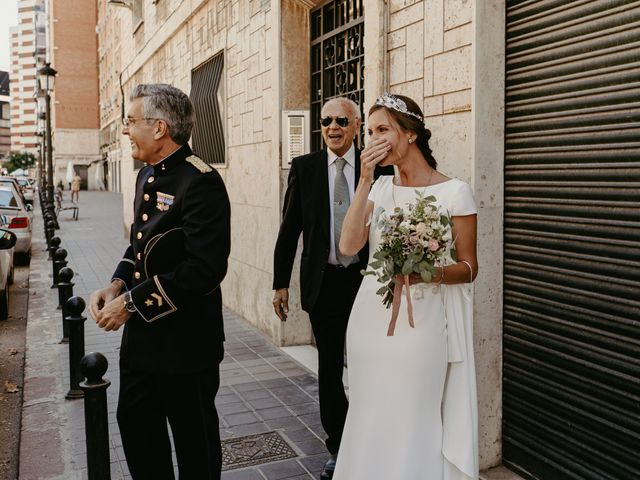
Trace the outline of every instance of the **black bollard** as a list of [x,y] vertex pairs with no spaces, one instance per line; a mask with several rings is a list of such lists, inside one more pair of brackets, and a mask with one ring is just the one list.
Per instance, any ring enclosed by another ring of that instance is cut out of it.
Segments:
[[59,270],[67,266],[67,262],[66,259],[67,255],[67,251],[63,248],[57,248],[54,254],[54,261],[52,262],[52,266],[53,282],[51,288],[56,288],[59,281]]
[[54,230],[51,228],[53,220],[49,214],[46,214],[44,219],[45,231],[45,238],[48,250],[50,247],[51,240],[54,234]]
[[106,390],[110,385],[110,381],[102,378],[108,367],[108,362],[103,354],[90,352],[81,359],[80,366],[81,371],[86,380],[80,383],[80,387],[84,393],[85,426],[87,453],[88,480],[110,480],[110,465],[109,442],[108,415]]
[[46,206],[47,214],[48,212],[51,216],[54,223],[54,229],[58,229],[59,227],[57,219],[57,216],[54,204],[47,201]]
[[58,286],[58,292],[59,302],[58,309],[62,309],[62,317],[63,337],[59,343],[69,343],[69,325],[65,317],[69,315],[69,313],[66,308],[66,301],[73,296],[73,289],[74,285],[71,281],[74,275],[73,269],[66,267],[61,269],[58,275],[59,279]]
[[53,260],[53,257],[56,250],[60,247],[61,241],[60,237],[56,236],[51,236],[48,248],[49,256],[48,260]]
[[81,359],[84,355],[84,321],[87,319],[81,315],[86,306],[84,300],[78,296],[72,296],[66,303],[65,308],[69,313],[66,319],[69,326],[69,361],[70,383],[70,389],[64,398],[71,399],[82,398],[84,394],[79,388],[79,383],[84,379],[79,368]]

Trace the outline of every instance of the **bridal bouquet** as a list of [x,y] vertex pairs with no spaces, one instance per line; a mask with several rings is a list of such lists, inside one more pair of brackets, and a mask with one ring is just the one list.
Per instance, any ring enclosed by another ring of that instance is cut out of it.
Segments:
[[[397,207],[390,213],[381,208],[376,211],[373,222],[381,232],[381,240],[378,248],[373,255],[373,261],[368,265],[372,270],[362,271],[363,275],[376,275],[378,281],[384,285],[376,292],[383,297],[383,304],[388,308],[393,305],[392,319],[389,328],[388,335],[393,335],[400,304],[403,286],[405,286],[410,325],[414,327],[409,286],[409,275],[418,273],[424,282],[430,282],[437,266],[444,265],[447,258],[451,257],[455,258],[455,252],[450,244],[452,237],[452,222],[449,215],[443,214],[434,196],[424,197],[422,193],[416,190],[417,198],[415,203],[409,204],[405,209]],[[404,283],[400,283],[397,276],[402,276]]]

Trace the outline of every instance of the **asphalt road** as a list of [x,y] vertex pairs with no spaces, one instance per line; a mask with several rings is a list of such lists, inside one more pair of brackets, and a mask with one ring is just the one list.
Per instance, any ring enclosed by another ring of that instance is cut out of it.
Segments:
[[15,266],[14,284],[10,287],[9,314],[8,320],[0,321],[0,480],[14,480],[18,478],[18,465],[20,430],[24,370],[26,325],[29,291],[28,283],[29,273],[29,266]]

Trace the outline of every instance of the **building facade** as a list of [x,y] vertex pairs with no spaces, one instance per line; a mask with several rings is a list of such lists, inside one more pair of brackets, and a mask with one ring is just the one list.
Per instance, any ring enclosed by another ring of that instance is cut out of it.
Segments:
[[107,0],[101,0],[97,2],[98,12],[98,21],[96,30],[98,35],[99,99],[99,117],[100,121],[99,146],[101,158],[105,167],[105,178],[108,190],[121,192],[122,165],[121,142],[119,136],[121,129],[121,120],[123,116],[123,106],[121,88],[121,38],[124,32],[121,18],[114,7],[107,7]]
[[36,52],[36,45],[43,39],[46,26],[44,12],[44,0],[19,0],[18,5],[18,25],[10,29],[11,41],[10,49],[11,55],[10,89],[11,103],[11,150],[29,152],[39,156],[41,140],[36,134],[38,130],[37,111],[37,70],[40,66],[37,56],[42,52]]
[[[637,316],[640,312],[638,264],[639,220],[638,105],[631,95],[640,77],[634,45],[640,11],[637,2],[468,0],[218,0],[99,0],[101,150],[110,167],[111,187],[124,192],[125,230],[129,228],[136,170],[119,120],[127,108],[129,91],[138,83],[169,82],[191,94],[199,118],[192,140],[194,149],[223,175],[232,203],[232,248],[228,274],[222,287],[226,306],[248,319],[281,346],[312,343],[307,316],[300,311],[297,281],[291,285],[291,316],[282,324],[271,311],[272,253],[279,226],[290,158],[319,147],[319,106],[332,96],[347,95],[367,109],[383,90],[408,95],[422,105],[440,171],[470,183],[475,193],[478,210],[478,250],[481,273],[474,285],[476,367],[478,375],[481,468],[504,464],[525,475],[547,478],[598,478],[605,474],[632,479],[638,462],[627,450],[640,429],[628,425],[638,398],[638,377],[622,388],[616,383],[638,371]],[[611,372],[613,380],[589,376],[590,369]],[[608,414],[597,407],[613,400],[616,412]],[[605,466],[597,448],[606,448],[612,462]],[[606,313],[605,303],[624,306]],[[607,278],[604,290],[597,278]],[[554,452],[544,447],[554,441]],[[566,400],[577,395],[578,404]],[[583,473],[587,463],[592,476]]]
[[10,111],[10,89],[9,72],[5,71],[0,71],[0,160],[6,158],[11,150]]
[[12,29],[11,113],[12,125],[12,149],[28,151],[38,156],[43,155],[47,146],[43,145],[45,108],[39,107],[37,100],[39,89],[37,71],[48,62],[58,71],[54,90],[51,96],[51,125],[52,131],[54,184],[61,184],[67,188],[68,177],[74,169],[82,178],[82,188],[104,188],[102,164],[98,146],[98,133],[97,40],[95,30],[98,9],[87,8],[86,2],[79,1],[73,2],[57,0],[18,0],[19,25]]
[[82,178],[81,189],[104,189],[103,170],[99,147],[99,121],[96,24],[97,20],[97,6],[93,3],[89,5],[84,0],[47,0],[49,27],[49,60],[58,72],[53,97],[52,113],[54,180],[54,184],[62,183],[67,190],[73,170]]

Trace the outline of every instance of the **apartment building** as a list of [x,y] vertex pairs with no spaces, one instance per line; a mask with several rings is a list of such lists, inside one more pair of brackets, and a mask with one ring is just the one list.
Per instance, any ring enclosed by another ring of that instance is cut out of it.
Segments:
[[81,178],[81,189],[104,189],[103,170],[102,160],[99,149],[99,121],[96,25],[97,21],[97,4],[81,0],[47,0],[49,23],[49,59],[58,73],[53,97],[54,165],[54,183],[63,182],[67,188],[69,172],[74,169]]
[[[45,54],[36,50],[36,43],[43,40],[46,27],[45,21],[43,0],[19,0],[18,5],[18,25],[10,29],[11,41],[10,49],[11,53],[10,91],[11,101],[10,109],[12,129],[11,134],[11,150],[26,151],[38,156],[40,145],[40,139],[36,134],[38,129],[37,114],[37,94],[38,88],[36,76],[39,65],[38,53]],[[44,59],[43,55],[40,60]]]
[[82,177],[82,188],[104,188],[103,167],[98,146],[99,110],[97,80],[97,39],[95,31],[97,12],[96,5],[79,0],[18,0],[19,25],[11,30],[11,89],[12,149],[28,151],[38,155],[44,138],[44,104],[39,105],[37,100],[39,89],[37,71],[48,62],[58,71],[54,89],[51,95],[51,125],[52,131],[54,184],[62,183],[66,187],[69,172],[74,170]]
[[10,109],[9,72],[5,71],[0,71],[0,159],[6,158],[11,150],[10,113]]

